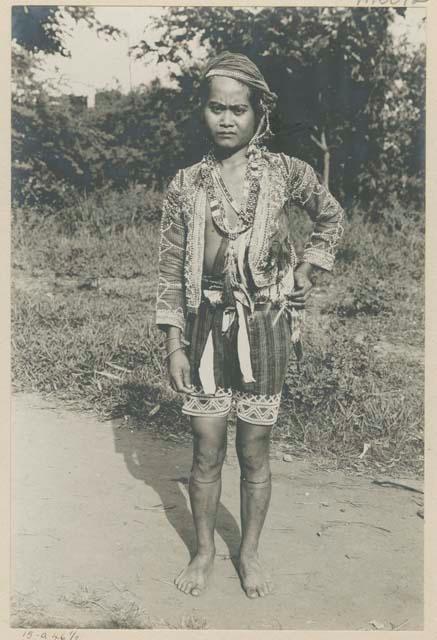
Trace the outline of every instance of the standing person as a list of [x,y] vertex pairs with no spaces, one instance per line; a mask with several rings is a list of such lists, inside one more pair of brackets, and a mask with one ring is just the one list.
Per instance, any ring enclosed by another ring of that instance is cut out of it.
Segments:
[[[258,543],[272,494],[269,455],[270,433],[277,419],[281,393],[292,344],[298,353],[301,318],[312,287],[311,276],[316,269],[332,270],[335,248],[342,231],[342,208],[325,187],[320,184],[313,169],[303,160],[269,152],[262,144],[270,133],[269,114],[275,98],[257,66],[244,55],[223,52],[208,64],[202,77],[202,119],[212,147],[202,161],[178,172],[171,182],[164,201],[161,228],[156,324],[166,332],[168,372],[172,388],[185,395],[182,412],[190,416],[193,436],[193,460],[189,483],[189,493],[197,541],[197,553],[174,582],[185,594],[199,595],[205,586],[213,565],[215,552],[214,531],[221,490],[221,473],[227,445],[227,417],[234,399],[237,413],[236,448],[240,467],[241,539],[238,566],[242,587],[249,598],[263,597],[272,591],[272,580],[258,559]],[[291,204],[302,204],[314,222],[313,231],[299,262],[288,232],[292,223]]]

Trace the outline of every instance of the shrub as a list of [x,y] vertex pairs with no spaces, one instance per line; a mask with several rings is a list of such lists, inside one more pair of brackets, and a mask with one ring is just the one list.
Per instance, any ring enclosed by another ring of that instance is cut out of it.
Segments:
[[140,227],[146,224],[157,223],[160,219],[163,193],[137,184],[130,184],[126,190],[118,191],[110,188],[106,188],[87,194],[86,192],[82,195],[75,194],[75,202],[60,209],[54,217],[51,207],[47,205],[38,210],[32,207],[26,206],[13,208],[13,218],[15,227],[25,226],[27,230],[46,224],[48,217],[52,218],[51,232],[70,235],[80,232],[86,232],[100,236],[121,232]]

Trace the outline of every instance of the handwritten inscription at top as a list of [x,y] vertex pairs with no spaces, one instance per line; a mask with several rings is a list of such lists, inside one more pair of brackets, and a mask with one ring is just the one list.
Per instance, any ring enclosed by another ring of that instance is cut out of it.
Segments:
[[418,5],[425,5],[429,0],[356,0],[358,6],[375,6],[410,7]]

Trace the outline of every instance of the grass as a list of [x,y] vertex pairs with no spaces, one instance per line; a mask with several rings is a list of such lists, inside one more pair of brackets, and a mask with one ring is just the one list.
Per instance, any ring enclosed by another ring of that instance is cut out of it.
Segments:
[[[316,455],[337,468],[420,474],[423,462],[423,433],[424,241],[423,218],[419,213],[397,210],[386,212],[382,225],[367,224],[356,211],[347,224],[334,275],[321,274],[309,307],[304,339],[305,360],[299,371],[291,360],[278,424],[274,432],[278,446],[295,455]],[[13,372],[15,389],[55,394],[78,408],[93,410],[102,418],[135,417],[139,423],[164,435],[189,439],[189,421],[180,415],[181,399],[168,388],[162,355],[163,337],[152,324],[156,285],[158,230],[157,222],[116,231],[111,227],[95,228],[84,222],[68,234],[48,217],[45,221],[17,214],[13,231]],[[300,216],[296,222],[297,245],[301,245],[308,228]]]
[[41,628],[64,629],[68,627],[72,629],[90,628],[105,629],[186,629],[199,630],[208,628],[207,620],[203,616],[189,615],[184,615],[173,621],[166,620],[150,616],[131,596],[124,597],[117,603],[82,585],[76,592],[64,596],[60,599],[69,609],[68,615],[72,615],[71,607],[75,607],[76,613],[74,621],[64,615],[55,616],[47,612],[47,608],[32,599],[29,595],[17,594],[11,600],[11,627],[16,628]]

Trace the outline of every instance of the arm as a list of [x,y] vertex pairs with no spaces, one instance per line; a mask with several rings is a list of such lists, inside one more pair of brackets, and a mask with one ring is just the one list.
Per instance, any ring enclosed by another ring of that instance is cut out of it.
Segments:
[[289,199],[304,207],[314,223],[313,230],[309,239],[305,245],[302,261],[295,270],[295,292],[289,297],[295,306],[303,308],[307,299],[312,286],[311,277],[315,271],[322,270],[332,271],[336,248],[343,232],[342,224],[344,217],[343,209],[326,187],[320,184],[312,167],[305,162],[294,158],[291,162],[291,169],[289,177]]
[[303,161],[293,158],[289,186],[289,198],[303,207],[314,222],[313,232],[305,246],[302,263],[307,263],[325,270],[331,271],[333,267],[337,245],[343,232],[343,224],[344,214],[343,209],[326,187],[320,184],[314,171],[310,165]]
[[181,181],[180,171],[171,182],[163,202],[160,233],[158,281],[156,305],[156,325],[163,330],[168,330],[169,326],[178,328],[182,334],[185,329],[185,296],[183,288],[183,275],[185,255],[185,228],[182,216],[180,187]]
[[185,295],[183,287],[183,281],[186,233],[182,215],[180,186],[181,176],[179,172],[169,185],[163,204],[160,234],[158,284],[156,304],[156,323],[159,328],[166,332],[166,347],[168,368],[171,386],[176,391],[188,393],[190,384],[190,364],[182,346],[182,340],[185,329]]

